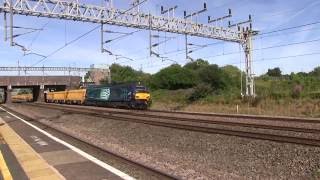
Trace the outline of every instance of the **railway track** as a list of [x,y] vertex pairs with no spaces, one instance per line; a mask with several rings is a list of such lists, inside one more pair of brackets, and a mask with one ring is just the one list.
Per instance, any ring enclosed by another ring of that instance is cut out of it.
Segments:
[[[315,133],[320,134],[320,129],[312,128],[305,128],[285,126],[280,126],[260,124],[252,123],[238,122],[226,121],[216,120],[212,120],[197,118],[199,119],[180,117],[164,115],[160,115],[148,114],[150,112],[140,111],[126,111],[125,114],[127,115],[134,116],[140,118],[140,117],[149,118],[159,119],[159,118],[173,121],[188,122],[197,123],[212,124],[230,126],[246,127],[273,130],[289,131],[293,132],[306,133]],[[123,116],[124,112],[122,111],[117,111],[105,109],[95,109],[92,111],[101,113],[105,115],[115,115],[115,114],[119,117]],[[170,112],[170,114],[178,115],[180,114],[195,115],[199,116],[200,115],[204,117],[210,117],[209,114],[189,113],[185,113],[177,112],[179,113]],[[240,115],[239,117],[234,115],[226,115],[222,116],[222,113],[219,117],[226,118],[224,117],[241,118],[243,119],[247,116]],[[312,123],[309,121],[313,121],[316,124],[320,123],[320,121],[305,119],[300,119],[300,123]],[[269,121],[277,121],[271,117],[262,117]],[[86,107],[77,106],[77,109],[88,110]],[[298,119],[291,121],[288,119],[285,121],[292,123],[296,123]],[[54,106],[60,108],[60,107],[54,104],[39,104],[44,105]],[[155,112],[168,113],[167,111],[150,111]],[[261,120],[260,116],[258,116],[258,120]],[[214,117],[217,117],[216,114],[213,114]],[[33,105],[40,105],[38,104],[30,104]],[[63,106],[67,108],[69,106]],[[252,118],[255,116],[249,116]]]
[[[123,109],[105,108],[95,109],[104,112],[108,112],[116,114],[116,113],[119,114],[124,113],[132,115],[143,115],[150,116],[149,112],[150,113],[160,113],[164,115],[157,115],[157,117],[161,117],[170,118],[174,115],[176,116],[179,115],[198,116],[210,118],[215,117],[220,118],[241,119],[249,119],[261,121],[281,122],[296,123],[303,123],[320,124],[320,119],[313,118],[291,117],[284,117],[275,116],[277,117],[269,116],[254,115],[236,114],[231,114],[211,113],[189,112],[178,111],[174,111],[152,110],[129,110]],[[54,104],[40,103],[34,103],[37,104],[43,104],[61,106],[61,105]],[[87,109],[87,107],[83,106],[76,106],[78,108]],[[62,105],[65,106],[69,106],[71,105]]]
[[[136,111],[109,111],[108,109],[90,108],[77,106],[76,108],[73,106],[62,106],[58,105],[48,104],[38,103],[40,104],[27,104],[30,106],[60,110],[64,112],[77,113],[116,120],[132,122],[145,124],[149,125],[165,127],[179,129],[183,130],[194,131],[213,134],[221,134],[254,139],[267,140],[288,143],[298,144],[303,145],[316,146],[320,147],[320,139],[298,137],[294,136],[282,135],[271,134],[267,133],[255,132],[251,132],[239,130],[235,130],[222,128],[215,128],[207,125],[216,124],[223,125],[233,127],[237,126],[244,127],[258,128],[272,130],[290,131],[302,133],[314,133],[319,134],[320,130],[318,129],[307,128],[303,128],[280,126],[276,126],[260,124],[244,123],[235,122],[219,121],[199,119],[195,119],[178,117],[160,116],[148,114],[144,112]],[[148,118],[159,119],[157,120],[147,120],[144,118]],[[317,121],[314,122],[318,123]]]
[[[196,119],[179,117],[167,116],[160,115],[146,114],[138,114],[129,112],[126,114],[129,114],[135,116],[151,118],[164,118],[168,120],[178,121],[185,122],[201,123],[212,124],[230,126],[246,127],[253,128],[276,130],[288,131],[306,133],[316,133],[320,134],[320,129],[310,128],[302,128],[296,127],[280,126],[268,125],[252,123],[239,122],[225,121],[216,120]],[[122,114],[120,113],[116,113],[112,112],[112,114]],[[272,121],[274,121],[273,118]],[[232,117],[235,118],[237,117]]]
[[84,145],[89,146],[95,149],[101,153],[105,153],[107,156],[112,157],[123,163],[128,164],[131,166],[135,166],[135,168],[137,168],[150,174],[150,177],[158,177],[155,179],[162,179],[175,180],[180,178],[149,166],[144,164],[128,158],[122,155],[115,152],[110,151],[107,149],[101,146],[97,145],[82,138],[78,137],[75,136],[65,131],[55,127],[50,126],[37,120],[24,115],[10,108],[4,106],[0,106],[10,112],[29,121],[35,125],[38,126],[42,126],[42,129],[46,129],[46,131],[50,130],[54,132],[72,139],[73,140],[77,141]]
[[149,112],[162,113],[169,114],[173,114],[178,115],[176,114],[185,115],[194,115],[201,116],[214,117],[233,118],[249,119],[258,120],[277,121],[283,122],[296,123],[305,123],[320,124],[320,119],[312,118],[292,117],[279,116],[277,117],[266,116],[256,115],[234,114],[211,113],[209,113],[191,112],[175,111],[174,111],[154,110],[148,110]]

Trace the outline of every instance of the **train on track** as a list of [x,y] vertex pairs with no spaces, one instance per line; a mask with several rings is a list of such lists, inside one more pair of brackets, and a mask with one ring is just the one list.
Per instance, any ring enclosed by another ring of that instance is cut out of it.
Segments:
[[12,90],[11,95],[11,102],[15,103],[24,102],[31,102],[35,99],[33,99],[33,94],[32,89],[28,88],[20,88]]
[[22,102],[32,102],[33,100],[33,94],[16,94],[18,95],[13,95],[11,96],[11,100],[13,103]]
[[134,83],[129,84],[113,85],[95,85],[89,86],[83,89],[49,92],[45,93],[45,101],[48,103],[74,104],[82,105],[95,106],[110,107],[117,108],[140,109],[148,109],[152,102],[150,93],[146,87],[142,85]]

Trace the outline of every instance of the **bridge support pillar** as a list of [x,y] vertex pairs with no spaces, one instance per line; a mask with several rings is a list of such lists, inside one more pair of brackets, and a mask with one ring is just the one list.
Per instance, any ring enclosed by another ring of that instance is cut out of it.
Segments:
[[44,85],[41,85],[39,91],[38,92],[39,94],[37,96],[37,102],[44,102],[45,101],[44,92]]
[[45,100],[44,95],[44,91],[45,90],[41,89],[39,91],[38,99],[37,97],[37,102],[44,102]]
[[5,103],[12,103],[11,93],[12,91],[11,85],[9,85],[6,90],[5,92],[5,96],[6,98]]

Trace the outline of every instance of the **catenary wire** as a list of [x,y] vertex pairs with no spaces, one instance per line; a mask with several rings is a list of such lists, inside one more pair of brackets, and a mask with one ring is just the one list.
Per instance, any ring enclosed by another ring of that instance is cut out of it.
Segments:
[[[71,44],[75,43],[76,42],[84,37],[88,35],[96,30],[102,26],[100,25],[97,26],[85,33],[70,41],[63,46],[62,46],[59,48],[55,50],[47,56],[41,59],[35,63],[30,67],[32,67],[44,61],[49,57],[55,54]],[[123,12],[121,12],[118,16],[114,17],[116,18],[129,11],[130,11],[136,7],[134,6],[128,9]],[[148,1],[146,0],[142,1],[144,2]]]

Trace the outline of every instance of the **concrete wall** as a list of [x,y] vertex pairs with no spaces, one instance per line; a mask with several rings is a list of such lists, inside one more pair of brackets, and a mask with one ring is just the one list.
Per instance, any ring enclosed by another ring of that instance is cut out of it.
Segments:
[[74,89],[75,89],[79,88],[81,81],[82,78],[78,76],[43,76],[45,77],[39,76],[0,76],[0,87],[4,87],[6,94],[6,103],[11,103],[11,94],[12,88],[32,88],[33,90],[34,97],[34,101],[39,101],[43,102],[45,99],[44,95],[44,91],[56,87],[57,90]]
[[40,85],[38,86],[51,85],[65,85],[69,88],[75,88],[79,87],[81,81],[81,77],[77,76],[43,76],[45,77],[39,76],[0,76],[0,86],[33,86]]

